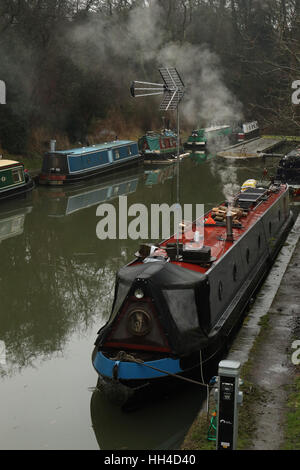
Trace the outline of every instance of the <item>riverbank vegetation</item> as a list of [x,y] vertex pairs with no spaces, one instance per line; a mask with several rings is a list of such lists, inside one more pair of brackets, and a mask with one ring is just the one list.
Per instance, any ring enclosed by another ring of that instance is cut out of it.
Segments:
[[292,83],[300,78],[299,67],[300,0],[38,0],[0,0],[0,52],[1,58],[0,79],[5,82],[7,91],[7,104],[0,106],[0,153],[22,154],[30,157],[44,152],[51,138],[56,138],[59,148],[126,137],[136,138],[148,130],[161,128],[170,118],[170,126],[175,126],[173,115],[165,116],[164,124],[158,109],[159,102],[156,98],[135,100],[130,96],[129,89],[132,80],[161,81],[158,71],[160,65],[177,66],[188,88],[182,107],[182,124],[184,129],[226,121],[256,119],[267,132],[293,134],[300,133],[299,106],[292,104]]

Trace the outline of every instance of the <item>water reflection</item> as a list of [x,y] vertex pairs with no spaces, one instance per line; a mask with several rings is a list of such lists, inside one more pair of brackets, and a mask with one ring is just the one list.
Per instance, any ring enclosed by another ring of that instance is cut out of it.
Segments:
[[105,182],[92,181],[87,185],[79,185],[53,190],[49,189],[43,192],[43,196],[45,199],[45,204],[47,207],[47,212],[49,216],[53,216],[62,217],[70,215],[74,213],[102,203],[111,201],[121,196],[128,196],[136,192],[141,178],[141,174],[131,173],[110,180]]
[[195,386],[189,387],[185,389],[180,388],[180,393],[171,395],[154,403],[149,403],[137,411],[129,413],[125,412],[105,399],[98,390],[94,391],[91,401],[91,417],[93,427],[97,441],[101,450],[123,450],[127,449],[136,450],[144,450],[175,449],[180,447],[186,435],[202,405],[206,397],[202,387]]
[[[92,420],[99,447],[103,449],[132,448],[148,449],[175,448],[192,422],[201,403],[201,393],[196,390],[182,393],[147,407],[142,411],[128,415],[106,402],[100,394],[95,391],[90,404],[90,394],[74,394],[69,380],[50,379],[47,367],[58,367],[55,359],[60,356],[59,367],[66,378],[72,369],[81,390],[93,386],[97,378],[92,366],[91,355],[98,330],[103,326],[109,316],[113,299],[116,271],[132,259],[140,242],[129,240],[99,240],[96,235],[97,219],[96,212],[97,204],[108,201],[117,209],[119,195],[128,195],[128,206],[141,202],[149,208],[153,204],[173,204],[176,200],[176,164],[157,168],[146,169],[141,173],[129,172],[109,179],[105,182],[100,180],[65,189],[37,188],[28,202],[15,201],[7,206],[1,205],[0,228],[0,340],[5,346],[5,357],[6,367],[2,369],[0,357],[1,387],[10,398],[17,380],[31,382],[31,372],[36,370],[35,394],[27,395],[28,408],[32,407],[33,412],[26,415],[31,424],[32,442],[37,442],[43,418],[33,411],[38,407],[45,408],[44,418],[50,421],[47,409],[48,403],[43,403],[43,387],[49,388],[55,408],[61,397],[65,397],[63,410],[68,408],[67,403],[73,409],[83,410],[91,405]],[[192,157],[182,160],[180,168],[180,201],[185,204],[204,203],[207,209],[224,200],[224,189],[229,182],[240,186],[247,179],[260,176],[266,164],[275,167],[271,160],[250,162],[229,162],[213,157],[200,162]],[[15,408],[6,412],[1,429],[13,429]],[[53,448],[62,440],[59,430],[48,435]],[[73,435],[74,420],[68,415],[63,429]],[[90,443],[90,415],[86,427],[86,442]],[[74,356],[81,359],[82,368],[78,371]],[[89,373],[91,378],[91,384],[86,378]],[[18,397],[14,396],[15,402],[19,403]],[[14,437],[14,430],[8,435]],[[80,343],[82,336],[86,340]]]
[[0,216],[0,243],[5,240],[17,236],[22,235],[24,231],[24,227],[26,215],[32,211],[32,207],[26,207],[22,208],[13,210],[3,211]]

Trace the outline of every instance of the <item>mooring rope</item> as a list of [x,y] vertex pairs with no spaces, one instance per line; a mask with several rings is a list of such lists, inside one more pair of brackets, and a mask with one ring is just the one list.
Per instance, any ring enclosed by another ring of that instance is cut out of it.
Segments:
[[207,388],[211,387],[209,385],[204,383],[203,376],[202,377],[203,382],[201,382],[173,373],[166,371],[150,365],[141,360],[137,359],[131,355],[128,354],[124,352],[120,352],[117,357],[118,358],[112,359],[118,361],[132,362],[137,364],[148,368],[164,374],[190,383],[202,386],[206,388]]

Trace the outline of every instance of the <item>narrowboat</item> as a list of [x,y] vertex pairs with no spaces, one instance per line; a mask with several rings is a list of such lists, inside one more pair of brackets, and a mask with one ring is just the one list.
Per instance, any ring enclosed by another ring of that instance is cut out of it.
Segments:
[[260,133],[259,125],[257,121],[251,121],[253,122],[248,122],[241,125],[239,129],[236,132],[237,140],[238,144],[248,140],[259,137]]
[[0,201],[11,199],[18,197],[24,197],[34,189],[34,183],[29,173],[24,169],[24,165],[22,163],[10,160],[7,160],[0,158]]
[[300,195],[300,146],[287,154],[279,163],[275,179],[288,184],[290,188],[292,196],[296,197]]
[[117,141],[96,145],[67,150],[57,151],[53,141],[51,150],[45,154],[43,161],[42,169],[39,179],[39,184],[60,185],[77,182],[100,175],[108,174],[108,173],[138,165],[144,161],[141,155],[140,155],[137,142],[124,140],[122,141]]
[[98,333],[92,356],[93,365],[98,375],[98,388],[122,407],[132,401],[137,401],[156,392],[160,393],[167,384],[176,388],[180,382],[177,378],[197,376],[199,380],[201,367],[210,362],[222,350],[238,327],[253,296],[257,291],[274,261],[293,223],[289,202],[289,190],[287,185],[271,183],[263,187],[258,185],[241,190],[235,197],[233,204],[223,203],[211,210],[193,223],[182,224],[182,237],[178,243],[177,235],[154,246],[142,246],[133,261],[118,272],[116,279],[115,296],[110,319]]
[[222,143],[228,138],[232,135],[233,131],[231,126],[227,125],[222,125],[220,126],[213,126],[192,131],[191,135],[186,143],[186,148],[191,148],[196,147],[205,148],[208,143],[217,144]]
[[173,158],[177,156],[178,149],[177,134],[170,130],[163,130],[162,132],[158,132],[150,131],[145,135],[139,139],[138,143],[139,149],[145,160],[155,160],[153,161],[159,160]]

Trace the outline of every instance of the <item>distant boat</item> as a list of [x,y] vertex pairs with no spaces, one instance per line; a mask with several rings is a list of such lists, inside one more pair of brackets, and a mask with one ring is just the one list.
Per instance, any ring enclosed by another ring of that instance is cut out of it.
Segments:
[[236,144],[259,136],[259,126],[257,120],[252,122],[242,124],[236,124],[232,126],[228,125],[213,126],[196,130],[193,130],[185,145],[188,148],[194,148],[196,147],[205,148],[209,142],[218,146],[220,144],[226,143],[226,139],[229,144]]
[[24,169],[24,165],[22,163],[10,160],[0,159],[0,201],[1,201],[24,196],[33,190],[35,185],[33,181],[28,172]]
[[275,179],[288,184],[290,188],[291,192],[293,196],[300,196],[300,146],[287,154],[279,163]]
[[232,127],[228,125],[222,125],[220,126],[213,126],[196,130],[193,130],[191,134],[186,143],[186,147],[189,148],[198,147],[203,148],[207,146],[208,142],[214,143],[218,143],[225,140],[223,139],[232,135],[233,131]]
[[130,167],[142,163],[143,159],[139,152],[138,146],[137,142],[127,140],[117,141],[86,147],[57,151],[53,145],[51,150],[45,154],[41,173],[39,179],[39,184],[60,185],[81,181],[93,177],[106,174]]
[[139,149],[145,160],[157,160],[168,159],[176,157],[178,149],[177,134],[170,130],[163,130],[162,132],[158,132],[150,131],[145,135],[139,139],[138,146],[139,144]]
[[241,125],[239,130],[236,132],[237,136],[237,141],[238,143],[257,137],[259,137],[259,125],[257,121],[253,121],[251,122],[245,123]]

